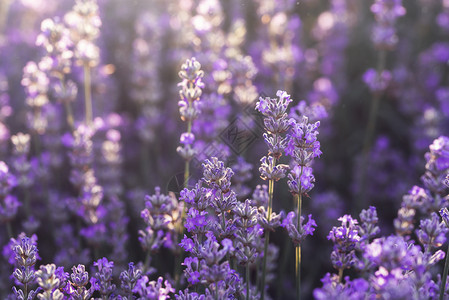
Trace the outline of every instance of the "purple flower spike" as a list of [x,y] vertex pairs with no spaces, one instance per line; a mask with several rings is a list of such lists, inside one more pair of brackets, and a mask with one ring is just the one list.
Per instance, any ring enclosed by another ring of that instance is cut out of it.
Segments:
[[446,236],[448,229],[440,219],[436,213],[432,213],[429,219],[425,219],[420,221],[420,229],[416,233],[420,242],[424,245],[425,249],[432,249],[441,247],[446,240]]
[[[265,128],[268,133],[274,136],[280,135],[288,130],[293,120],[289,119],[286,111],[289,104],[292,100],[288,94],[284,91],[278,91],[276,95],[280,98],[270,98],[268,97],[264,98],[260,97],[258,102],[256,104],[256,109],[265,116],[264,121]],[[269,141],[266,137],[265,139],[268,143],[269,149],[271,154],[278,158],[279,158],[282,153],[281,149],[273,149],[273,145],[282,144],[283,138],[277,139],[276,143],[269,143]]]
[[100,294],[106,299],[111,293],[115,291],[116,285],[112,283],[113,277],[112,279],[113,272],[112,270],[114,266],[114,262],[110,261],[109,262],[106,258],[102,258],[95,262],[94,261],[94,266],[97,267],[98,271],[95,275],[96,282],[99,288]]
[[142,276],[142,270],[134,265],[134,263],[130,262],[128,266],[128,270],[124,271],[120,274],[121,287],[123,291],[129,295],[132,295],[133,291],[134,288],[137,282]]
[[138,294],[142,299],[157,299],[161,300],[170,299],[169,294],[173,293],[176,291],[167,280],[164,281],[162,277],[159,277],[157,281],[149,281],[148,276],[143,276],[137,281],[136,285],[133,290],[133,292]]
[[358,232],[357,227],[358,222],[349,215],[345,215],[337,219],[343,223],[340,227],[333,227],[329,234],[327,238],[333,241],[334,244],[333,251],[331,254],[332,264],[338,269],[349,268],[354,265],[356,260],[355,253],[355,249],[360,240],[360,237]]
[[289,235],[292,240],[295,247],[301,245],[302,241],[309,235],[313,235],[315,228],[317,225],[311,214],[308,215],[308,220],[306,224],[303,224],[305,218],[301,215],[300,224],[300,228],[297,228],[297,217],[294,211],[288,213],[286,217],[282,222],[281,226],[285,228]]
[[57,269],[54,264],[42,265],[39,270],[35,273],[37,284],[44,290],[43,295],[38,296],[39,299],[63,299],[63,295],[59,288],[65,285],[65,280],[61,281],[60,277],[56,275]]

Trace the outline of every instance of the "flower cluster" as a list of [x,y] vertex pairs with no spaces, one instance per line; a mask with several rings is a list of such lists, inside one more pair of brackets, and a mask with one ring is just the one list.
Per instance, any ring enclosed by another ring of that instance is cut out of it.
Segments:
[[177,149],[178,152],[186,161],[190,161],[193,157],[195,153],[192,147],[195,140],[195,136],[191,131],[192,122],[197,118],[201,111],[201,105],[200,98],[202,94],[202,88],[205,86],[202,80],[204,73],[201,69],[201,64],[197,61],[195,57],[190,58],[181,67],[181,71],[178,73],[182,80],[179,84],[181,88],[179,92],[180,98],[178,102],[179,110],[182,120],[187,122],[188,124],[187,132],[181,133],[180,142],[183,146],[179,146]]
[[176,199],[173,193],[166,195],[161,194],[159,187],[155,187],[155,195],[147,195],[145,198],[145,209],[141,211],[141,216],[147,226],[144,230],[139,230],[139,240],[142,246],[145,251],[156,252],[163,246],[167,248],[173,248],[174,246],[173,242],[175,238],[174,236],[176,227],[180,220],[180,214],[181,216],[180,208]]
[[1,185],[0,194],[0,223],[7,223],[14,219],[17,213],[20,203],[15,196],[11,195],[11,190],[17,185],[17,181],[15,176],[11,174],[8,167],[5,162],[0,161],[0,187]]
[[288,118],[287,109],[292,100],[288,94],[284,91],[279,90],[276,94],[279,98],[260,97],[255,107],[260,113],[264,115],[264,125],[267,132],[263,134],[264,139],[268,146],[269,150],[269,155],[276,159],[280,158],[286,146],[286,138],[284,138],[280,135],[287,132],[291,125],[292,121]]
[[329,234],[327,238],[334,243],[333,250],[331,256],[333,266],[337,269],[343,269],[352,267],[356,262],[355,250],[361,238],[358,231],[358,221],[354,219],[349,215],[345,215],[338,219],[342,223],[340,227],[333,227]]
[[78,0],[0,1],[0,110],[0,299],[127,299],[312,299],[449,299],[449,256],[443,252],[448,247],[449,219],[449,91],[447,86],[449,53],[449,1],[420,0],[418,5],[397,0],[372,0],[362,5],[356,1],[336,0],[164,1]]
[[402,0],[376,0],[374,4],[371,7],[371,11],[374,13],[377,23],[373,30],[372,38],[376,46],[381,49],[390,49],[395,47],[397,43],[397,38],[394,26],[397,18],[405,15],[406,11],[402,4]]
[[64,16],[64,20],[70,31],[70,38],[74,44],[74,54],[78,64],[93,67],[97,66],[99,62],[99,53],[100,51],[98,47],[94,42],[98,37],[100,33],[101,20],[99,14],[99,10],[98,5],[95,0],[78,0],[73,8],[73,10],[69,12]]

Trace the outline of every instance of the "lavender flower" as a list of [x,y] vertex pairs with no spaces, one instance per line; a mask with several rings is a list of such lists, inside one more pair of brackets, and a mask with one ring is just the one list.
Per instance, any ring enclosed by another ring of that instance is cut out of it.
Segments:
[[342,221],[341,227],[333,227],[329,234],[327,238],[333,241],[334,244],[333,249],[331,256],[332,263],[334,267],[340,270],[351,267],[356,263],[355,249],[360,240],[360,238],[357,227],[358,221],[354,219],[349,215],[345,215],[337,220]]
[[113,278],[112,277],[112,270],[114,266],[114,262],[110,261],[109,262],[106,258],[102,258],[92,264],[99,270],[94,276],[96,280],[96,284],[99,288],[99,291],[103,298],[107,298],[110,294],[114,292],[116,288],[116,285],[112,283]]
[[231,184],[231,178],[234,174],[231,168],[225,168],[223,162],[218,160],[216,157],[212,157],[211,160],[206,160],[203,164],[203,174],[204,182],[208,184],[212,188],[215,190],[220,190],[224,193],[229,192]]
[[292,100],[288,94],[284,91],[277,91],[276,95],[280,98],[270,98],[268,97],[264,98],[260,97],[255,108],[264,115],[264,125],[268,134],[273,135],[270,137],[266,134],[263,136],[269,148],[269,155],[273,156],[274,158],[279,159],[285,147],[285,138],[281,138],[280,135],[288,130],[292,122],[288,117],[286,111],[289,104]]
[[99,56],[99,49],[93,42],[99,35],[100,31],[101,21],[98,10],[98,6],[95,0],[78,0],[71,11],[64,16],[64,20],[70,31],[70,38],[74,43],[75,52],[74,53],[80,65],[87,65],[92,68],[98,64]]
[[138,281],[142,276],[142,271],[139,267],[135,266],[134,267],[134,263],[130,262],[128,266],[128,270],[123,271],[120,275],[121,287],[124,293],[125,292],[130,298],[133,293],[133,291]]
[[267,188],[269,188],[265,185],[257,185],[252,195],[252,204],[256,206],[256,207],[260,207],[261,206],[266,207],[268,203],[268,193]]
[[179,84],[181,88],[179,92],[180,99],[178,103],[180,115],[182,120],[187,122],[187,132],[183,135],[184,137],[188,136],[190,138],[181,138],[182,142],[184,146],[178,146],[177,151],[187,162],[192,159],[195,153],[192,148],[193,138],[194,138],[191,134],[192,123],[194,119],[196,119],[201,110],[201,102],[199,101],[202,94],[202,89],[204,86],[202,79],[204,73],[201,69],[201,65],[194,57],[187,60],[181,67],[179,74],[182,80]]
[[123,191],[123,187],[121,183],[121,169],[123,161],[122,154],[121,136],[120,132],[114,129],[109,129],[106,133],[106,140],[101,143],[101,155],[100,160],[96,166],[95,172],[107,198],[118,197]]
[[302,215],[301,217],[299,229],[297,226],[298,222],[297,221],[297,215],[292,211],[287,214],[287,215],[282,222],[281,226],[285,228],[295,247],[299,246],[302,242],[308,235],[312,235],[317,225],[311,214],[308,215],[308,219],[307,223],[303,224],[305,219]]
[[58,289],[64,284],[56,273],[56,265],[52,264],[42,265],[39,270],[35,272],[36,280],[38,284],[43,290],[43,292],[37,295],[37,299],[47,299],[62,300],[64,296],[62,292]]
[[24,68],[24,74],[21,83],[25,87],[27,94],[26,104],[28,105],[30,109],[28,113],[29,127],[32,131],[42,135],[45,131],[47,126],[47,121],[40,112],[41,112],[43,107],[49,102],[47,94],[49,86],[49,80],[47,76],[39,67],[35,62],[29,62]]
[[24,189],[29,188],[33,184],[34,180],[32,173],[32,165],[28,158],[30,151],[30,144],[31,136],[20,132],[17,134],[12,136],[11,140],[13,147],[13,159],[11,165],[12,169],[15,171],[17,179],[17,185]]
[[296,165],[295,166],[288,175],[288,179],[287,183],[290,191],[293,195],[300,195],[307,194],[314,186],[315,178],[312,172],[312,168]]
[[68,134],[63,137],[63,143],[71,150],[69,156],[72,167],[70,175],[70,181],[78,189],[78,198],[73,208],[77,214],[81,217],[89,224],[95,224],[99,221],[98,209],[101,203],[103,196],[103,190],[101,186],[97,184],[97,180],[92,168],[93,160],[93,149],[92,138],[94,134],[94,129],[91,127],[83,125],[79,125],[73,133],[73,136]]
[[7,165],[2,161],[0,161],[0,223],[6,223],[11,221],[16,216],[18,208],[21,204],[19,202],[16,197],[10,194],[12,189],[16,186],[17,182],[15,177],[10,173]]
[[[244,265],[248,265],[249,263],[253,263],[258,255],[256,246],[259,242],[259,237],[257,225],[257,211],[255,207],[251,205],[251,202],[248,198],[244,203],[240,203],[234,208],[234,212],[237,217],[236,224],[237,228],[236,237],[236,257],[240,264]],[[249,278],[246,279],[248,282]]]
[[157,251],[163,246],[172,249],[174,246],[173,242],[175,238],[174,236],[177,225],[180,220],[182,205],[178,206],[178,203],[173,193],[166,195],[160,194],[160,187],[155,187],[155,194],[150,196],[148,194],[145,198],[145,209],[141,211],[141,216],[147,225],[147,229],[139,231],[139,239],[145,251]]
[[380,93],[385,91],[390,84],[392,77],[391,73],[387,70],[382,70],[380,74],[375,70],[373,69],[369,69],[364,73],[363,78],[363,80],[368,87],[372,93]]
[[142,276],[137,282],[135,288],[134,286],[133,292],[138,294],[140,297],[137,299],[158,299],[162,300],[169,299],[169,294],[174,293],[175,290],[167,280],[165,280],[161,277],[158,278],[157,281],[149,281],[148,276]]
[[[72,273],[70,276],[70,281],[66,288],[65,292],[73,298],[76,299],[86,299],[90,298],[95,291],[98,290],[98,286],[95,285],[95,280],[93,278],[89,281],[89,273],[85,270],[85,266],[80,264],[80,265],[72,267]],[[87,287],[90,281],[90,288]]]
[[272,180],[277,181],[280,179],[284,178],[286,176],[286,172],[288,168],[288,165],[282,164],[276,164],[273,156],[265,156],[261,158],[261,166],[259,167],[259,171],[263,180]]
[[46,19],[41,22],[41,31],[36,40],[36,45],[44,47],[47,53],[47,55],[43,57],[39,65],[42,70],[48,72],[53,76],[62,79],[64,75],[69,73],[71,68],[71,59],[74,53],[69,49],[73,44],[69,36],[69,31],[60,20],[55,18],[56,19]]
[[34,266],[36,262],[39,257],[35,238],[29,238],[25,236],[21,240],[16,242],[12,249],[15,255],[15,259],[17,266],[13,273],[14,278],[23,286],[23,291],[13,288],[14,293],[18,299],[28,299],[27,296],[33,298],[38,291],[28,290],[29,286],[35,282],[35,273]]
[[348,276],[345,279],[345,283],[340,282],[339,278],[336,274],[332,275],[328,272],[321,280],[323,286],[314,290],[313,294],[316,300],[335,299],[355,299],[353,300],[365,298],[367,293],[369,290],[369,283],[365,280],[361,278],[350,281]]
[[293,156],[296,162],[301,166],[309,166],[313,159],[321,155],[322,153],[320,150],[320,143],[317,139],[317,135],[319,134],[318,130],[317,130],[321,123],[318,121],[312,124],[310,124],[307,117],[303,116],[301,120],[293,125],[291,132],[288,136],[289,136],[288,144],[285,150],[287,155]]
[[416,233],[419,240],[424,246],[427,252],[432,250],[432,249],[441,247],[446,240],[446,236],[448,229],[440,219],[436,213],[432,213],[430,219],[425,219],[420,221],[420,229]]
[[370,205],[369,209],[365,210],[365,209],[361,211],[360,216],[360,225],[358,225],[358,232],[361,238],[360,241],[368,241],[380,233],[380,228],[376,225],[378,222],[377,211],[375,207]]
[[444,193],[446,187],[443,183],[446,176],[449,168],[449,138],[445,136],[440,136],[439,138],[435,139],[429,147],[430,151],[425,154],[426,162],[426,172],[421,178],[426,188],[432,192],[438,194]]
[[394,48],[397,43],[397,38],[394,27],[397,18],[401,16],[405,15],[406,11],[402,4],[402,0],[376,0],[374,4],[371,6],[371,10],[374,14],[377,22],[376,26],[374,28],[372,37],[375,44],[378,48],[383,49],[389,49]]
[[375,263],[375,265],[380,266],[389,271],[391,271],[397,268],[408,269],[413,265],[413,257],[409,253],[413,248],[418,246],[412,246],[410,251],[408,243],[401,237],[397,236],[389,236],[387,237],[377,238],[371,243],[367,246],[364,255],[368,259]]

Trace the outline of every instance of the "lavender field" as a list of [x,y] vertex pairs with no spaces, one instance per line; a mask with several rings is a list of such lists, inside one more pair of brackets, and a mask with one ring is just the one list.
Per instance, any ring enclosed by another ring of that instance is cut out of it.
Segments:
[[224,299],[376,299],[394,300],[449,299],[449,58],[449,0],[103,0],[0,0],[0,299],[123,299],[219,300]]

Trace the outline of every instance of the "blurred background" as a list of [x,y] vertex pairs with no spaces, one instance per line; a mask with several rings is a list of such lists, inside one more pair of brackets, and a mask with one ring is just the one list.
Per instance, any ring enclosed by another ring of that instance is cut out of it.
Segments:
[[[122,261],[142,261],[144,256],[137,239],[137,231],[144,226],[139,213],[144,207],[144,196],[160,186],[162,193],[174,192],[177,196],[183,186],[184,161],[176,152],[180,134],[186,130],[178,111],[179,69],[187,58],[196,57],[205,72],[201,114],[193,125],[198,155],[192,163],[191,186],[202,176],[202,160],[215,155],[243,174],[236,181],[239,199],[250,198],[257,184],[265,184],[258,172],[260,158],[267,154],[262,118],[253,108],[260,97],[276,97],[276,90],[285,90],[294,100],[290,106],[290,116],[297,119],[306,114],[312,122],[321,121],[319,139],[323,154],[314,162],[315,188],[304,201],[304,214],[312,213],[318,225],[315,235],[304,244],[303,287],[305,295],[310,295],[325,272],[332,271],[329,257],[332,246],[326,237],[339,216],[350,213],[354,218],[371,204],[377,207],[382,236],[394,232],[393,222],[403,197],[414,185],[418,185],[426,163],[424,156],[433,140],[448,133],[449,99],[448,73],[449,51],[449,2],[444,0],[425,0],[405,1],[397,19],[379,34],[382,19],[373,13],[371,1],[343,0],[270,0],[151,0],[98,0],[100,27],[94,43],[100,52],[91,69],[93,116],[98,130],[93,140],[94,169],[105,192],[112,189],[128,222],[124,223],[127,239]],[[28,62],[33,61],[42,69],[47,55],[45,45],[35,43],[46,29],[42,22],[47,18],[72,24],[67,14],[75,3],[68,0],[1,0],[0,8],[0,159],[12,164],[15,144],[9,140],[20,132],[31,133],[31,150],[26,156],[33,169],[28,175],[32,216],[28,215],[22,206],[12,222],[15,232],[37,233],[42,262],[54,261],[62,265],[91,261],[92,257],[75,246],[70,254],[60,254],[64,243],[52,248],[56,240],[70,240],[71,233],[54,230],[45,221],[45,216],[65,211],[64,204],[55,211],[49,210],[48,201],[65,203],[75,191],[69,181],[70,164],[66,149],[60,141],[70,128],[51,75],[46,90],[48,100],[42,107],[29,100],[31,92],[24,73]],[[293,249],[286,233],[279,229],[271,238],[279,250],[277,282],[269,292],[274,299],[289,299],[282,292],[294,288]],[[65,76],[78,91],[71,102],[75,124],[84,121],[83,68],[75,63]],[[294,203],[284,180],[275,186],[274,211],[291,210]],[[14,190],[20,199],[25,197],[25,189],[18,187]],[[1,246],[7,243],[6,231],[0,230]],[[169,272],[170,266],[159,265],[160,273]],[[115,146],[103,145],[106,140],[116,142]],[[46,84],[38,79],[36,90]],[[66,222],[75,222],[73,217],[67,215]],[[108,176],[112,171],[116,176],[112,182]],[[170,256],[158,253],[168,261]]]

